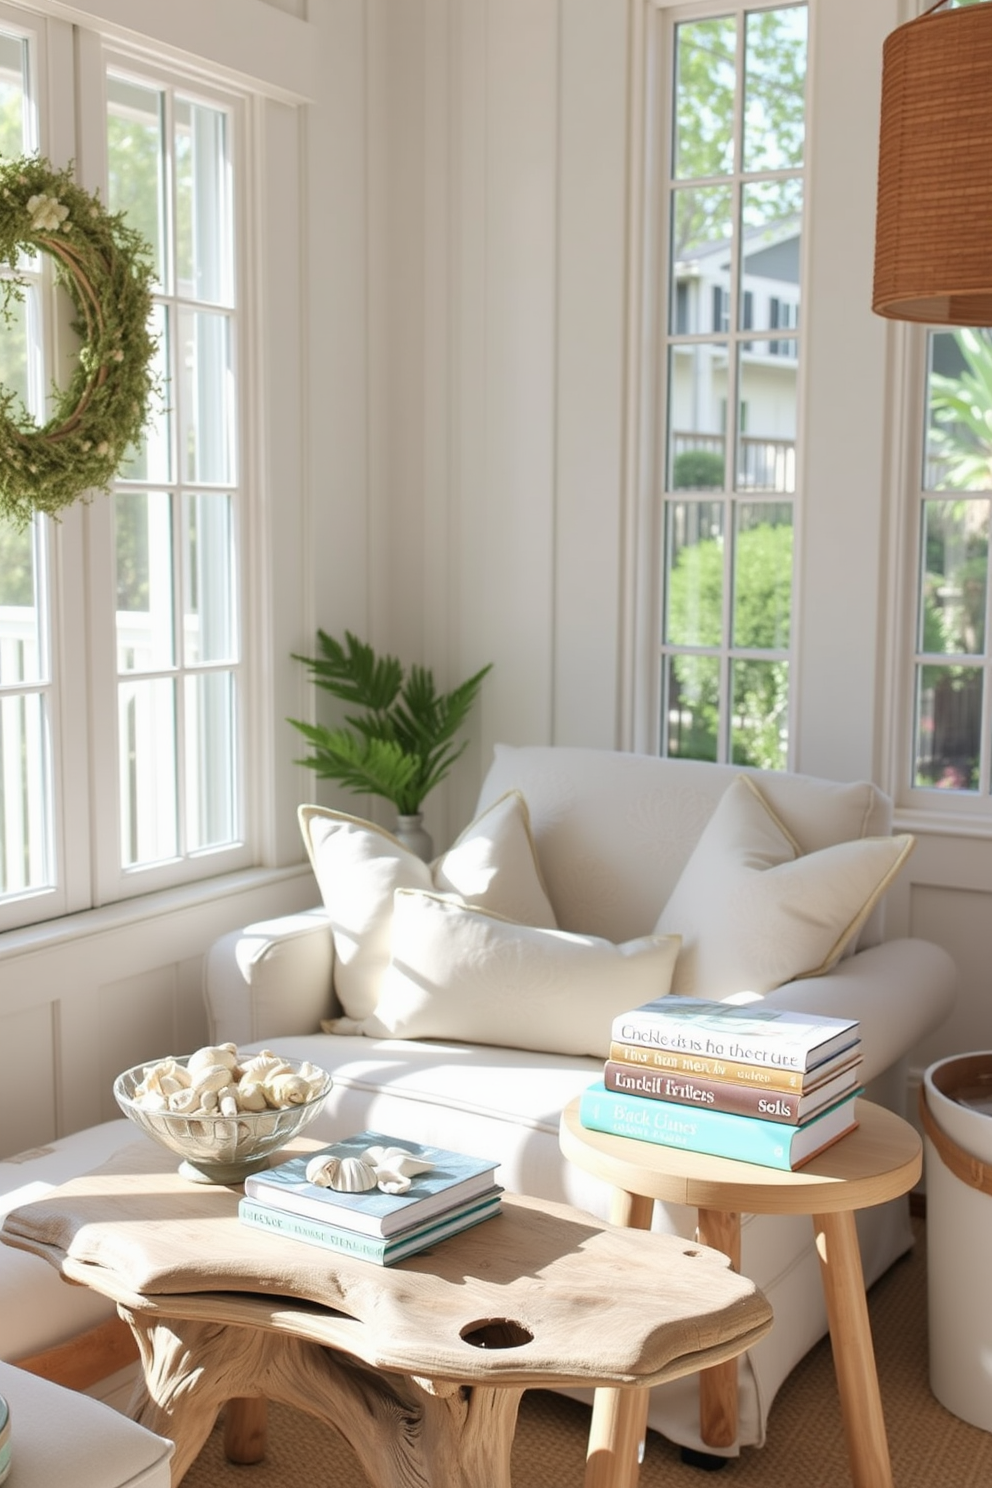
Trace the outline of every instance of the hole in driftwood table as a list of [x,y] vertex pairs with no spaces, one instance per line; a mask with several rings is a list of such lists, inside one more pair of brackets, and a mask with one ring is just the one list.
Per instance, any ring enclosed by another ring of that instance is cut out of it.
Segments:
[[479,1348],[502,1349],[519,1347],[532,1341],[533,1333],[523,1325],[510,1319],[484,1319],[466,1325],[460,1332],[460,1337],[473,1347]]

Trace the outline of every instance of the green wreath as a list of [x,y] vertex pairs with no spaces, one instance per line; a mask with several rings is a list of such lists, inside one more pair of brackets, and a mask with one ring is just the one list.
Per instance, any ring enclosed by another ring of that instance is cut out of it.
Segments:
[[0,166],[0,260],[11,272],[0,277],[0,315],[9,326],[13,318],[11,301],[23,299],[23,282],[16,273],[22,254],[39,250],[54,257],[56,282],[65,288],[78,315],[73,327],[81,341],[75,368],[65,390],[52,386],[52,416],[39,428],[16,393],[0,386],[0,514],[22,528],[36,511],[54,515],[94,488],[106,492],[129,447],[139,439],[158,383],[151,366],[157,343],[149,328],[154,276],[151,249],[143,237],[76,183],[70,170],[57,170],[44,158],[22,157]]

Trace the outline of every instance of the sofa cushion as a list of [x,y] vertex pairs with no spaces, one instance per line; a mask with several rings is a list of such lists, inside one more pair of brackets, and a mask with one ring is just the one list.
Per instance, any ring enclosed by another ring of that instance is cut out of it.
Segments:
[[618,946],[599,938],[523,925],[448,897],[402,888],[396,892],[392,934],[392,955],[375,1013],[360,1022],[337,1019],[328,1026],[336,1033],[362,1033],[374,1037],[449,1039],[570,1054],[607,1057],[612,1018],[668,991],[679,947],[679,936],[644,937]]
[[[520,790],[526,799],[540,863],[559,927],[622,942],[649,932],[669,899],[701,833],[727,787],[741,772],[759,780],[762,793],[805,854],[851,839],[887,835],[891,829],[891,802],[871,782],[838,783],[786,772],[759,772],[694,760],[678,760],[612,750],[557,746],[512,746],[498,743],[479,796],[478,811],[510,789]],[[881,939],[880,917],[874,914],[858,941],[859,947]]]
[[301,829],[331,926],[334,943],[334,989],[347,1018],[361,1020],[375,1011],[389,957],[394,894],[397,889],[436,890],[452,894],[465,904],[482,906],[526,925],[554,928],[557,922],[543,883],[532,840],[527,806],[520,792],[509,791],[485,809],[442,857],[427,866],[388,832],[363,819],[318,806],[300,805],[298,813]]
[[915,840],[909,835],[860,839],[802,855],[798,843],[769,806],[751,777],[739,774],[723,794],[656,925],[657,934],[681,933],[683,944],[671,987],[676,993],[721,998],[744,992],[762,995],[793,979],[821,974],[837,962],[911,852]]
[[169,1488],[171,1480],[170,1463],[174,1450],[172,1442],[157,1435],[104,1404],[12,1366],[0,1363],[0,1393],[9,1401],[11,1428],[11,1465],[10,1488],[51,1488],[64,1482],[74,1488]]

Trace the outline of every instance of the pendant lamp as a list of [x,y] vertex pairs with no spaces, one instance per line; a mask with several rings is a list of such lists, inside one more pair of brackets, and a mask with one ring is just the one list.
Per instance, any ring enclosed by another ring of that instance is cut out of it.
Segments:
[[948,10],[939,4],[892,32],[884,42],[879,154],[873,309],[878,315],[906,321],[965,326],[992,326],[992,0]]

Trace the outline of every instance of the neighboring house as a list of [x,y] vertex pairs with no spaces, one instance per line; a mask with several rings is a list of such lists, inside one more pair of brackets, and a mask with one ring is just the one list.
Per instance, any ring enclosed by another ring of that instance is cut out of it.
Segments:
[[[799,319],[801,239],[795,221],[770,229],[755,229],[745,237],[740,303],[741,329],[762,328],[742,349],[741,379],[745,392],[741,404],[736,483],[738,489],[769,491],[794,490],[798,363],[796,341],[770,332],[795,330]],[[683,450],[706,449],[724,455],[724,433],[728,425],[725,344],[713,340],[675,347],[669,401],[671,428],[670,453],[674,463]],[[730,266],[723,242],[688,245],[680,251],[675,268],[675,331],[682,334],[720,336],[731,326]]]

